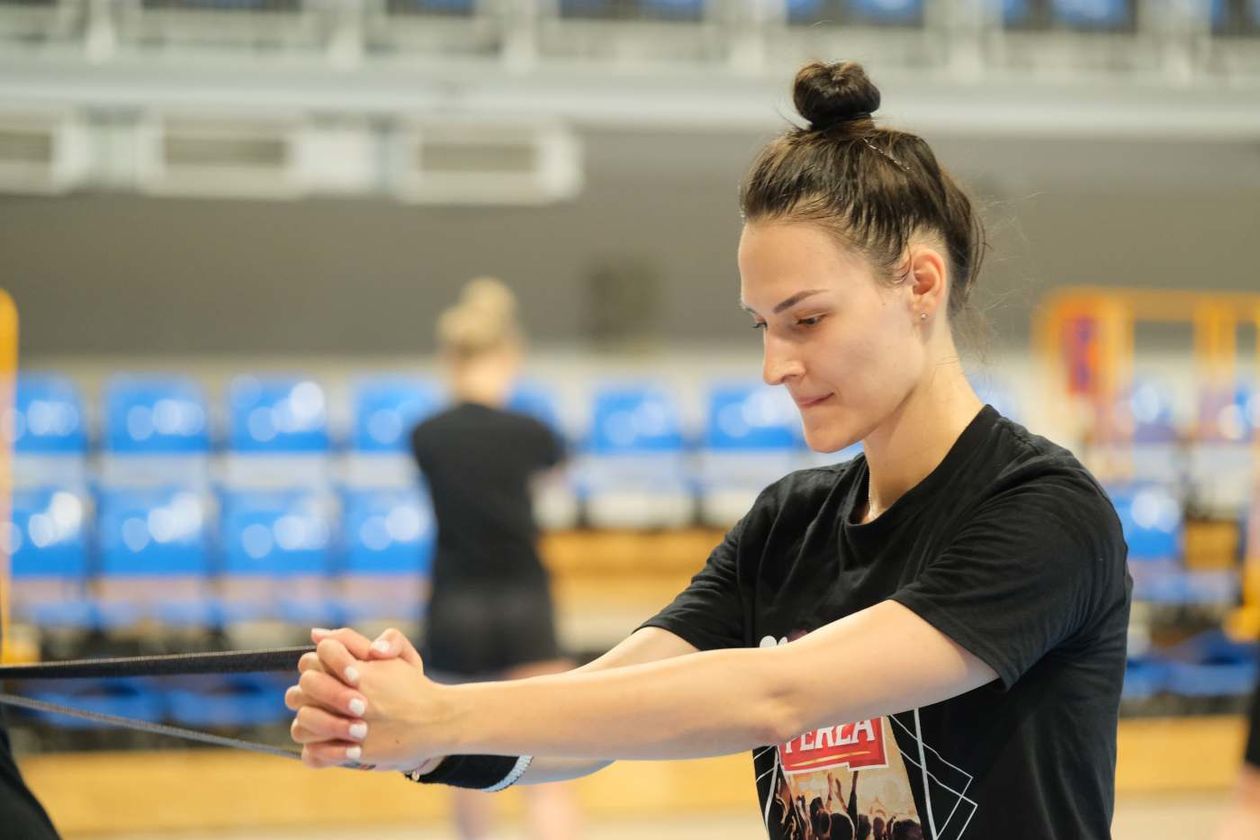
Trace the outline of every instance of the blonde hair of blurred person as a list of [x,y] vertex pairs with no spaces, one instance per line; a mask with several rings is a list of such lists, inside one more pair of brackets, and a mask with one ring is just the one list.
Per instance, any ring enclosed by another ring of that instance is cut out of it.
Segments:
[[494,278],[482,277],[469,281],[463,288],[459,301],[440,316],[437,329],[440,354],[454,399],[500,408],[506,405],[523,360],[524,342],[518,323],[515,295],[504,283]]

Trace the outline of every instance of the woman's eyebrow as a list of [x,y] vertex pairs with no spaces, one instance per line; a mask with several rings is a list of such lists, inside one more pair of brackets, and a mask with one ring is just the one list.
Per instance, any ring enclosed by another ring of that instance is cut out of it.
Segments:
[[[782,301],[773,308],[773,314],[778,314],[793,306],[803,300],[813,295],[827,291],[823,289],[814,289],[810,290],[806,290],[796,293]],[[750,314],[755,316],[757,313],[745,303],[741,300],[740,307]]]

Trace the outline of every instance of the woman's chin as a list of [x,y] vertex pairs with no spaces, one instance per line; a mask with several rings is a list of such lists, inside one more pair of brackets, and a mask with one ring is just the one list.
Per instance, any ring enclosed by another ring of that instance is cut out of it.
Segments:
[[824,454],[836,453],[857,442],[858,438],[848,435],[838,433],[834,430],[819,429],[815,430],[805,427],[804,432],[805,442],[809,449],[817,453]]

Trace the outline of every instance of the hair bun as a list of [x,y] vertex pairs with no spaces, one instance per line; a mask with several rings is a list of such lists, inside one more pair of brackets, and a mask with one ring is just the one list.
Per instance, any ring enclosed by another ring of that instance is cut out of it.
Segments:
[[796,109],[810,124],[810,130],[825,130],[840,124],[870,118],[880,105],[880,94],[859,63],[850,61],[831,63],[813,62],[803,67],[795,78],[793,96]]

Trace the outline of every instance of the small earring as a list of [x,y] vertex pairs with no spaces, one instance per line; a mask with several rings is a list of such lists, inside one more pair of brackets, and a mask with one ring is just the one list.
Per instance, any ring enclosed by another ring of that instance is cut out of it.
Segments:
[[927,314],[921,312],[919,316],[921,321],[922,320],[926,320],[927,318]]

